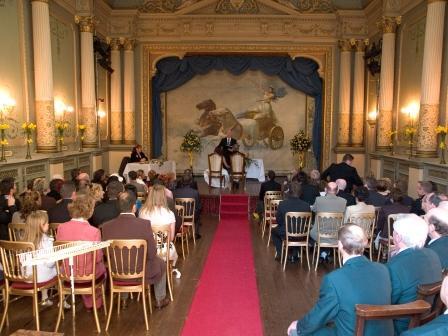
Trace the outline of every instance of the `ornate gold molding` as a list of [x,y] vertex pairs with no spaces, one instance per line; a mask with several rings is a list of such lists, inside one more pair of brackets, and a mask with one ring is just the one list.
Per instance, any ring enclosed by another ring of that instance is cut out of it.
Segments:
[[432,157],[436,156],[437,152],[437,136],[435,132],[435,129],[438,123],[439,117],[439,104],[421,104],[420,107],[419,120],[419,124],[417,138],[417,150],[416,154],[420,157]]
[[124,50],[132,51],[133,50],[135,46],[135,42],[137,42],[133,39],[131,39],[125,38],[123,44],[123,45]]
[[379,22],[377,23],[378,27],[382,30],[383,34],[390,33],[395,33],[397,28],[401,23],[401,16],[394,17],[388,16],[383,16]]
[[427,0],[428,4],[428,5],[432,3],[441,2],[447,2],[447,0]]
[[111,48],[111,50],[119,50],[121,48],[122,44],[121,39],[119,38],[108,38],[107,41]]
[[343,52],[347,52],[351,51],[353,46],[351,42],[351,40],[347,39],[343,39],[338,41],[338,46],[342,53]]
[[42,2],[48,4],[49,2],[49,0],[31,0],[31,2]]
[[87,32],[92,33],[94,32],[95,24],[97,24],[98,23],[94,16],[82,16],[76,15],[75,18],[75,23],[79,24],[80,32]]
[[365,52],[366,47],[369,45],[369,39],[351,39],[350,42],[357,52]]
[[215,13],[220,14],[255,14],[259,13],[259,8],[256,0],[236,0],[238,1],[232,0],[219,0],[217,4],[215,9]]

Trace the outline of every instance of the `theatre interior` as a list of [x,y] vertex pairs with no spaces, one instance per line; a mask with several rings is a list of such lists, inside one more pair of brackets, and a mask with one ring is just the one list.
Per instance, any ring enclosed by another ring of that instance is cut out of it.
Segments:
[[0,0],[0,335],[253,335],[448,335],[448,279],[444,281],[448,264],[448,25],[446,0]]

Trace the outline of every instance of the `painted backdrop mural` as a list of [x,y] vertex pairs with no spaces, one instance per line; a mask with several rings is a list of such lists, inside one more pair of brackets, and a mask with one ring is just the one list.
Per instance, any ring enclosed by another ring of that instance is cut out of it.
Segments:
[[266,169],[274,169],[279,172],[291,170],[294,162],[289,147],[289,140],[300,129],[308,129],[313,116],[307,111],[307,104],[310,105],[310,98],[304,94],[290,87],[278,78],[267,76],[257,71],[248,71],[239,76],[235,76],[225,71],[213,71],[205,75],[196,77],[177,89],[169,92],[165,97],[164,109],[166,134],[165,151],[167,158],[178,162],[178,169],[187,168],[188,162],[184,153],[180,152],[179,147],[184,135],[188,130],[192,129],[201,137],[203,148],[202,152],[195,156],[195,170],[202,170],[207,168],[207,157],[215,148],[228,129],[232,130],[233,137],[237,139],[240,146],[240,151],[252,158],[262,158]]

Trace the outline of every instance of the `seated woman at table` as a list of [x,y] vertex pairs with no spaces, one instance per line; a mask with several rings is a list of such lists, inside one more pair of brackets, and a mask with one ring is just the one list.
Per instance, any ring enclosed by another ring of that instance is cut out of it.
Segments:
[[147,162],[148,160],[148,159],[142,150],[142,146],[138,144],[132,149],[130,162],[132,163],[139,162]]

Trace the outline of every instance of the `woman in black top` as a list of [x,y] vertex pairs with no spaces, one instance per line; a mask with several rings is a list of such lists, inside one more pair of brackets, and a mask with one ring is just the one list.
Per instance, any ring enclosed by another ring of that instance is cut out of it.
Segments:
[[130,162],[144,162],[148,161],[148,159],[142,150],[142,146],[138,144],[132,150]]

